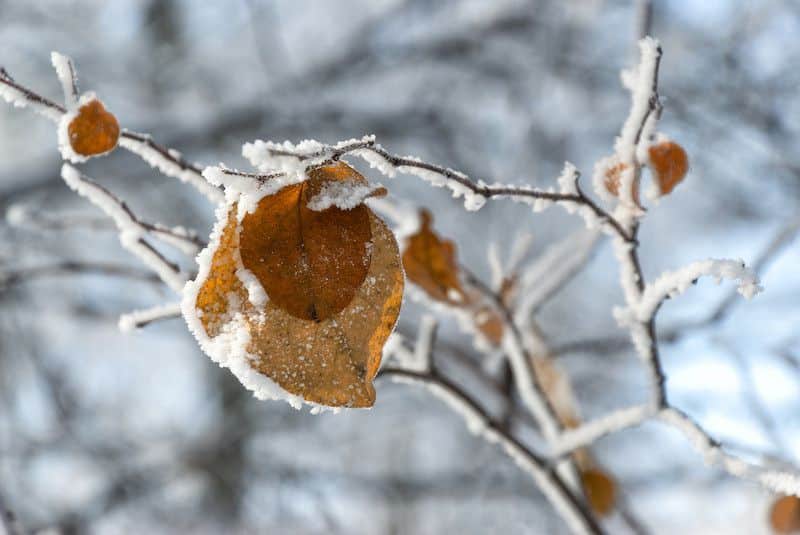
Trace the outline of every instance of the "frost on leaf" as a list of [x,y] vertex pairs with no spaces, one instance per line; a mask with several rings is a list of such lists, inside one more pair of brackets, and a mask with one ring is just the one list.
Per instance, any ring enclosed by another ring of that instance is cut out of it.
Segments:
[[431,230],[432,216],[427,210],[421,210],[420,215],[421,226],[419,230],[409,237],[407,246],[403,254],[403,266],[409,279],[423,289],[433,299],[451,304],[463,304],[467,299],[459,278],[459,270],[456,258],[455,246],[452,241],[441,238]]
[[770,525],[774,532],[783,534],[796,533],[800,532],[800,498],[793,496],[784,496],[777,499],[773,504],[771,508],[769,517]]
[[671,141],[664,141],[649,147],[649,153],[650,165],[661,195],[669,194],[684,178],[688,171],[689,167],[688,157],[684,149],[679,145]]
[[[285,399],[296,407],[304,402],[317,406],[342,407],[370,407],[376,399],[372,381],[378,370],[383,347],[398,318],[403,292],[403,276],[398,249],[393,233],[363,204],[348,211],[333,207],[318,213],[308,210],[305,203],[325,181],[356,172],[337,167],[309,172],[309,181],[289,186],[260,200],[254,213],[244,213],[235,201],[220,209],[218,223],[210,247],[199,256],[200,272],[196,281],[188,283],[183,306],[184,316],[206,352],[214,360],[233,371],[259,398]],[[253,299],[252,285],[262,285],[265,299]]]
[[[610,166],[605,170],[603,183],[606,191],[614,197],[619,197],[619,191],[623,173],[629,169],[628,165],[622,162],[618,162]],[[639,182],[637,179],[632,182],[632,198],[637,205],[640,205]]]
[[309,209],[308,203],[331,184],[357,178],[366,183],[364,179],[348,166],[342,163],[309,171],[309,180],[284,188],[275,194],[262,198],[254,212],[244,216],[240,238],[242,263],[260,282],[273,304],[297,318],[316,321],[328,319],[346,307],[364,281],[370,266],[372,239],[369,208],[362,204],[346,210],[333,206],[320,211]]
[[581,474],[581,478],[588,503],[592,510],[599,515],[604,516],[610,513],[614,508],[616,500],[616,485],[613,479],[605,472],[596,468],[585,469]]
[[119,138],[120,130],[118,122],[115,116],[106,110],[99,100],[93,99],[80,106],[74,116],[69,121],[67,129],[69,143],[73,151],[80,156],[86,157],[99,155],[110,151],[116,147]]

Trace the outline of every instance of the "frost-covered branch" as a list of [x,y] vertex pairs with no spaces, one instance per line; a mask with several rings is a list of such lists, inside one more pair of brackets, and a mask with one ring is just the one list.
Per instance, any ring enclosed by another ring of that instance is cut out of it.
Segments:
[[240,176],[254,178],[262,181],[274,179],[277,173],[284,173],[327,164],[348,155],[359,156],[387,177],[394,177],[399,173],[415,175],[436,187],[446,187],[452,191],[454,197],[464,197],[465,207],[469,210],[479,210],[488,198],[508,198],[531,205],[535,211],[539,211],[554,203],[562,205],[570,212],[580,209],[580,214],[590,223],[618,236],[626,241],[631,241],[631,237],[613,216],[603,209],[583,192],[579,185],[579,175],[572,164],[566,164],[564,171],[558,181],[560,189],[541,190],[527,186],[513,186],[502,184],[488,184],[482,180],[474,180],[465,173],[427,162],[411,156],[400,156],[390,152],[377,143],[374,136],[366,136],[360,139],[343,141],[333,145],[327,145],[309,139],[296,145],[287,142],[281,144],[258,140],[243,147],[243,154],[254,165],[267,174],[236,173]]
[[660,420],[683,433],[697,451],[702,454],[707,464],[720,467],[733,476],[755,482],[766,488],[778,493],[800,496],[800,473],[781,470],[775,470],[757,466],[725,452],[719,443],[715,440],[691,418],[680,410],[671,407],[661,411],[659,415]]
[[[182,181],[191,185],[215,205],[223,200],[222,192],[204,180],[202,173],[202,168],[184,159],[179,152],[156,143],[149,135],[123,130],[120,135],[119,146],[140,157],[147,163],[165,175]],[[78,90],[76,81],[77,77],[72,60],[54,51],[51,56],[52,62],[64,94],[66,107],[52,101],[24,86],[17,83],[4,69],[0,67],[0,96],[9,103],[18,107],[27,107],[59,124],[66,113],[78,106]]]
[[443,377],[399,368],[383,368],[378,376],[388,376],[395,382],[421,385],[426,387],[430,393],[444,402],[450,408],[463,418],[470,431],[491,443],[499,444],[505,453],[511,457],[521,468],[531,475],[538,487],[574,533],[602,533],[603,531],[586,505],[569,490],[544,458],[537,455],[495,423],[478,403],[456,385]]
[[224,197],[220,190],[207,182],[204,178],[200,167],[184,159],[178,151],[163,146],[155,142],[150,135],[124,130],[120,135],[119,146],[137,155],[152,167],[156,169],[165,175],[179,180],[192,186],[214,204],[221,202]]
[[121,315],[118,322],[119,329],[124,332],[128,332],[142,328],[152,323],[167,319],[177,318],[181,316],[180,303],[168,303],[170,304],[160,305],[146,309],[138,310]]
[[[152,225],[143,225],[140,221],[126,205],[102,186],[84,176],[74,167],[69,164],[63,164],[61,174],[63,179],[70,188],[97,206],[113,219],[120,233],[120,241],[122,246],[138,257],[160,277],[162,281],[175,291],[180,293],[186,281],[186,277],[177,265],[168,260],[145,239],[146,234],[151,233]],[[178,239],[177,233],[173,238]]]
[[553,456],[562,456],[592,444],[602,437],[640,424],[653,417],[657,413],[649,405],[638,405],[632,407],[621,409],[591,421],[586,422],[576,428],[565,430],[551,445]]

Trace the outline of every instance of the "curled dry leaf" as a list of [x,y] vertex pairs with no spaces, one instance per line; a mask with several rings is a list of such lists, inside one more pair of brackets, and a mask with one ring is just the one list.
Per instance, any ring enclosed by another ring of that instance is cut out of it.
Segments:
[[[286,398],[295,404],[299,399],[313,404],[336,407],[368,407],[374,404],[375,392],[372,383],[380,364],[382,348],[397,320],[402,299],[403,277],[398,248],[393,234],[365,205],[347,211],[333,206],[316,214],[307,214],[304,203],[324,181],[353,178],[354,171],[339,164],[311,172],[309,182],[289,186],[260,200],[255,211],[240,218],[237,203],[229,205],[224,221],[218,223],[219,237],[212,242],[213,254],[207,272],[198,276],[195,300],[184,304],[184,313],[207,354],[232,369],[247,386],[257,391],[266,377],[291,395]],[[268,299],[250,299],[253,284],[262,286]],[[237,371],[236,358],[245,363],[245,369]],[[281,397],[269,392],[261,397]],[[253,370],[261,377],[252,380]]]
[[68,129],[69,142],[74,152],[82,156],[96,156],[110,151],[116,147],[119,138],[120,128],[116,117],[105,109],[101,102],[95,99],[80,106],[74,118],[69,122]]
[[597,468],[591,468],[582,471],[581,476],[582,482],[588,503],[592,510],[600,516],[608,515],[614,508],[616,500],[616,484],[612,478],[605,472]]
[[774,532],[783,534],[796,533],[800,532],[800,498],[793,496],[784,496],[775,500],[771,508],[769,517],[770,525]]
[[452,241],[440,238],[431,228],[432,216],[427,210],[422,210],[420,214],[421,228],[408,239],[408,243],[402,258],[403,264],[406,274],[410,280],[419,286],[433,299],[455,305],[465,304],[468,300],[466,294],[461,285],[455,247]]
[[[619,197],[619,191],[621,180],[621,175],[629,166],[623,162],[619,162],[605,170],[604,185],[609,193],[615,197]],[[633,185],[633,192],[632,196],[634,201],[637,205],[640,205],[639,185],[638,180],[634,180]]]
[[689,167],[688,157],[684,149],[677,143],[670,141],[665,141],[649,147],[650,164],[661,195],[669,194],[684,178],[688,171]]

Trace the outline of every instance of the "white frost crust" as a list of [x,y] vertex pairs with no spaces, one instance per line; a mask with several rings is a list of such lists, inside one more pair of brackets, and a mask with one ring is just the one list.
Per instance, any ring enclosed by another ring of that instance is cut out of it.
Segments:
[[[223,201],[223,194],[191,169],[184,169],[145,143],[135,139],[121,135],[118,142],[119,146],[138,156],[152,167],[165,175],[179,180],[192,186],[215,205]],[[173,157],[180,157],[180,153],[172,151]]]
[[[360,157],[373,168],[389,178],[393,178],[399,173],[407,174],[419,177],[435,187],[445,187],[451,190],[453,198],[463,197],[465,209],[469,211],[476,211],[483,207],[487,198],[475,192],[471,189],[458,181],[449,178],[438,172],[414,166],[405,165],[395,166],[388,160],[381,155],[370,149],[358,149],[351,152],[353,156]],[[447,169],[447,171],[463,179],[468,180],[467,176],[455,170]],[[413,156],[406,156],[402,159],[423,163],[420,159]],[[476,186],[481,187],[485,186],[485,182],[479,181]],[[365,140],[370,139],[374,141],[374,136],[368,136]],[[375,148],[381,148],[377,144]]]
[[653,416],[656,412],[651,405],[638,405],[627,408],[620,409],[596,419],[585,423],[576,428],[564,430],[555,441],[551,443],[551,456],[560,456],[574,451],[582,447],[591,445],[599,438],[641,423]]
[[228,203],[238,202],[240,220],[245,213],[253,212],[262,198],[276,193],[281,189],[287,186],[304,182],[308,178],[304,169],[296,171],[279,174],[267,180],[257,180],[252,177],[243,176],[227,173],[228,169],[222,165],[206,167],[203,171],[202,175],[210,184],[223,187],[225,191],[225,198]]
[[322,211],[334,206],[344,210],[350,210],[363,203],[363,201],[373,195],[382,188],[382,184],[364,184],[354,181],[337,181],[324,184],[318,194],[311,198],[308,202],[307,207],[314,211]]
[[723,279],[734,280],[738,281],[737,291],[748,300],[763,290],[755,273],[748,269],[742,260],[718,259],[708,259],[690,264],[676,271],[664,273],[646,287],[636,307],[636,316],[643,321],[648,321],[659,305],[664,299],[674,297],[682,293],[688,288],[699,278],[703,276],[711,276],[718,284]]
[[614,167],[620,164],[619,157],[615,154],[600,159],[595,164],[592,177],[592,183],[594,192],[602,199],[607,202],[614,202],[618,199],[606,188],[606,178]]
[[[251,164],[262,172],[283,172],[289,174],[295,174],[303,172],[310,165],[318,163],[318,159],[324,159],[328,147],[318,141],[308,139],[295,144],[287,140],[282,143],[277,143],[269,141],[257,140],[253,142],[244,144],[242,148],[242,154]],[[295,154],[307,156],[317,154],[321,155],[317,159],[311,158],[302,160]],[[273,151],[281,151],[293,153],[293,155],[282,155],[274,154]]]
[[[237,309],[237,303],[232,301],[229,306],[231,312],[220,334],[213,338],[209,337],[204,328],[195,304],[199,292],[210,273],[213,256],[220,243],[221,236],[227,223],[228,213],[232,204],[220,204],[216,211],[217,220],[211,234],[208,246],[199,253],[196,259],[198,266],[198,274],[196,278],[187,282],[184,287],[181,305],[181,311],[189,329],[197,340],[201,348],[212,360],[222,367],[227,368],[234,374],[244,387],[253,392],[256,398],[264,400],[283,400],[296,409],[308,404],[313,415],[324,411],[339,412],[340,408],[324,406],[305,400],[301,397],[287,392],[271,379],[255,370],[251,364],[254,357],[247,350],[251,338],[245,317]],[[241,266],[241,259],[237,259],[240,266],[236,275],[242,277],[246,270]],[[249,299],[255,298],[249,284],[248,289]],[[247,280],[243,280],[244,285],[248,285]],[[265,292],[262,297],[266,299]]]
[[53,50],[51,53],[51,62],[55,70],[62,87],[65,105],[69,111],[77,107],[78,103],[76,72],[72,60],[67,56],[61,54]]
[[131,332],[151,322],[161,319],[180,315],[181,310],[180,303],[167,303],[169,304],[158,305],[147,309],[137,310],[124,314],[119,317],[118,324],[119,330],[125,333]]
[[705,462],[710,465],[717,465],[733,476],[755,482],[775,492],[800,496],[800,476],[796,473],[766,468],[752,464],[725,452],[718,444],[711,440],[710,436],[696,423],[688,416],[680,411],[673,408],[662,410],[659,416],[660,420],[682,432],[696,450],[702,454]]
[[633,166],[636,155],[636,139],[639,127],[650,106],[650,99],[652,92],[652,83],[660,54],[658,41],[651,37],[646,37],[639,41],[641,60],[634,74],[623,75],[623,82],[631,91],[631,107],[629,115],[615,144],[615,151],[621,162]]

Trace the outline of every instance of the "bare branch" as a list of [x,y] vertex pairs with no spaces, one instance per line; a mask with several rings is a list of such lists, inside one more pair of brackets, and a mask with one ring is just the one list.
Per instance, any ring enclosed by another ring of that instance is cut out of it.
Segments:
[[565,520],[574,533],[603,533],[602,529],[589,510],[564,484],[555,474],[546,461],[531,451],[492,420],[479,404],[457,386],[443,377],[397,368],[383,368],[378,375],[392,377],[395,381],[426,385],[431,393],[444,401],[463,417],[471,431],[484,437],[488,442],[500,444],[505,452],[522,468],[529,473],[545,496]]

